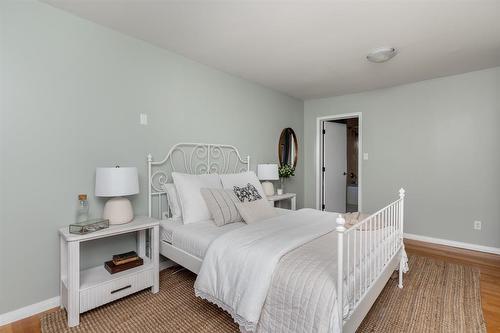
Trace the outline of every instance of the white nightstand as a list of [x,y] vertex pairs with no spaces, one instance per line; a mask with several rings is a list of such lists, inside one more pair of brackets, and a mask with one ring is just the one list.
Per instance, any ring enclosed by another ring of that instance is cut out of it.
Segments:
[[291,210],[296,210],[296,194],[294,193],[284,193],[286,194],[279,195],[267,196],[267,200],[274,203],[275,202],[279,202],[285,200],[290,200],[291,204]]
[[[148,217],[136,217],[132,222],[120,225],[112,225],[108,228],[84,235],[69,234],[68,227],[60,228],[60,285],[61,307],[66,308],[69,328],[79,324],[79,314],[102,305],[146,288],[151,287],[152,293],[157,293],[159,289],[159,221]],[[104,268],[104,263],[99,266],[80,271],[80,243],[91,240],[114,236],[137,231],[137,253],[144,261],[143,265],[119,273],[111,274]],[[149,231],[149,239],[146,243],[146,235]]]

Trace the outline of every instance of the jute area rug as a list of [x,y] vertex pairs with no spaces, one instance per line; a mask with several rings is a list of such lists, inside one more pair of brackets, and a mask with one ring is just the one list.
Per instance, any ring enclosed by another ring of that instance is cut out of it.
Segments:
[[[410,272],[405,275],[403,290],[398,288],[396,278],[390,279],[378,299],[361,325],[357,332],[382,332],[386,333],[399,332],[486,332],[480,301],[479,272],[469,267],[457,265],[419,256],[410,256]],[[63,309],[44,315],[41,321],[42,333],[63,332],[188,332],[193,333],[213,332],[222,333],[239,331],[229,315],[215,306],[194,296],[193,286],[195,275],[185,270],[174,273],[179,267],[162,271],[160,275],[160,292],[154,296],[147,290],[80,315],[80,326],[68,329],[66,323],[66,314]]]

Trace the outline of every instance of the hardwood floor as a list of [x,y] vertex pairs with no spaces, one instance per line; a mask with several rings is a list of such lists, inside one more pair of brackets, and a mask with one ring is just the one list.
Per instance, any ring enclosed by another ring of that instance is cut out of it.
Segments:
[[[478,268],[481,273],[480,277],[481,299],[484,317],[487,324],[487,329],[489,333],[496,332],[500,332],[500,256],[438,245],[409,240],[405,240],[406,249],[408,253],[423,256],[439,259],[458,264],[472,266]],[[31,317],[0,327],[0,333],[36,333],[40,332],[40,318],[42,314],[38,314]],[[54,311],[55,309],[47,311]]]
[[40,319],[43,314],[51,312],[57,310],[57,307],[52,309],[33,316],[20,320],[4,326],[0,327],[0,333],[37,333],[41,332],[40,325]]
[[484,318],[486,322],[488,333],[496,332],[500,332],[500,256],[496,255],[473,251],[426,243],[410,240],[405,240],[405,245],[407,253],[439,259],[454,263],[475,267],[480,270],[480,278],[481,300]]

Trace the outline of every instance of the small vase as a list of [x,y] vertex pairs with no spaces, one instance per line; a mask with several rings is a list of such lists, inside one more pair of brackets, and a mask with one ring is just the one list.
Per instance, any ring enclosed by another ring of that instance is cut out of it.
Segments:
[[282,191],[282,193],[285,193],[285,188],[284,186],[285,182],[285,178],[281,177],[280,180],[280,188]]

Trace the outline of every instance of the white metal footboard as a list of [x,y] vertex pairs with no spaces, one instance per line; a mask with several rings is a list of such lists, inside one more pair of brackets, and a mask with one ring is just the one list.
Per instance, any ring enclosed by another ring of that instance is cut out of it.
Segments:
[[337,218],[338,246],[338,265],[337,290],[340,332],[350,331],[354,332],[361,322],[399,262],[399,287],[402,288],[403,260],[402,256],[404,251],[403,238],[404,202],[405,192],[403,188],[399,190],[399,199],[380,210],[348,229],[345,228],[345,220],[341,215]]

